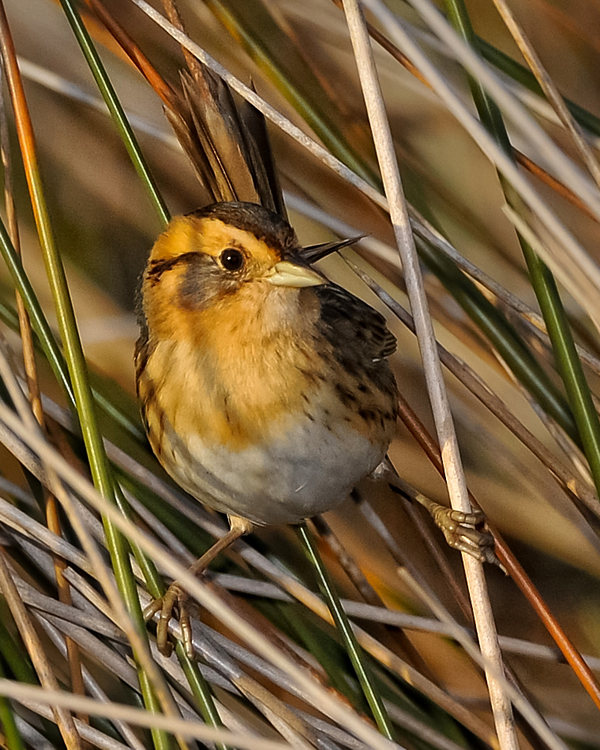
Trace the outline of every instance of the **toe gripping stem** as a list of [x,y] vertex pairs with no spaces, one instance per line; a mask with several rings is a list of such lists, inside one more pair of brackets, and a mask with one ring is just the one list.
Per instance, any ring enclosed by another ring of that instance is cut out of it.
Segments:
[[416,501],[425,508],[432,518],[435,524],[442,532],[449,546],[460,551],[468,554],[482,562],[492,563],[505,570],[496,555],[493,535],[485,527],[486,517],[482,510],[477,510],[467,513],[449,508],[431,500],[400,478],[387,457],[377,475],[381,477],[383,473],[392,490],[402,495],[410,502]]
[[[181,638],[188,658],[194,659],[191,622],[188,604],[189,595],[176,580],[169,587],[164,595],[150,603],[143,613],[146,621],[152,619],[155,614],[160,613],[157,624],[156,639],[158,649],[163,656],[170,658],[173,648],[168,639],[168,625],[174,613],[179,622],[181,630]],[[193,575],[200,576],[220,553],[228,548],[240,537],[252,531],[252,523],[246,519],[236,516],[229,516],[230,530],[212,545],[187,571]]]

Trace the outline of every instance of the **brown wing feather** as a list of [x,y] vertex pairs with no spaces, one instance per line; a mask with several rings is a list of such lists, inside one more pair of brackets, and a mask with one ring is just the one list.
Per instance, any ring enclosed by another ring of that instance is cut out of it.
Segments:
[[[349,361],[360,361],[364,365],[376,363],[394,353],[396,349],[396,339],[387,327],[385,319],[381,314],[364,302],[337,285],[330,284],[315,289],[321,304],[321,323],[322,331],[340,357]],[[339,345],[343,341],[343,347]]]

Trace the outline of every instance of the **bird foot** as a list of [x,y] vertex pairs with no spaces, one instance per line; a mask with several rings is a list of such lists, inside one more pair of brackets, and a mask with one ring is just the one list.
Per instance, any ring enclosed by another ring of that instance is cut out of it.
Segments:
[[[157,627],[156,637],[158,650],[167,658],[171,656],[173,648],[168,639],[168,625],[175,612],[180,625],[181,633],[181,638],[186,654],[190,660],[194,658],[191,623],[188,604],[189,595],[176,580],[163,596],[153,601],[144,611],[144,617],[147,622],[160,612]],[[241,517],[229,515],[230,530],[218,540],[188,569],[188,573],[200,577],[216,557],[230,546],[240,537],[251,532],[253,527],[250,521]]]
[[492,563],[502,567],[494,551],[494,539],[491,533],[484,528],[485,520],[485,514],[478,510],[468,513],[451,509],[436,503],[428,499],[426,503],[422,502],[421,498],[416,498],[428,511],[437,527],[441,530],[449,546],[460,551],[468,554],[482,562]]
[[152,619],[156,614],[160,613],[157,625],[156,637],[157,647],[160,653],[167,658],[171,657],[173,646],[168,637],[169,633],[168,627],[173,616],[180,624],[182,644],[189,659],[194,659],[194,651],[192,639],[192,632],[190,615],[188,603],[188,595],[177,582],[174,582],[163,596],[154,600],[145,609],[143,615],[146,622]]
[[452,509],[435,502],[425,496],[400,478],[387,456],[373,473],[373,478],[377,480],[383,479],[389,482],[391,489],[399,493],[411,502],[416,501],[425,508],[432,518],[437,527],[441,530],[449,546],[460,551],[468,554],[480,561],[497,565],[506,573],[505,569],[495,554],[495,544],[493,535],[485,528],[485,514],[480,510],[474,510],[468,513]]

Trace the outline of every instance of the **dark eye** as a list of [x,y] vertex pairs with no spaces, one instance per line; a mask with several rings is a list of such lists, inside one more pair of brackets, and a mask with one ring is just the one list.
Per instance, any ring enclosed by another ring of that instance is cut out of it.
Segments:
[[245,258],[242,252],[234,248],[226,248],[221,254],[219,259],[222,265],[226,270],[233,271],[238,271],[242,269],[245,263]]

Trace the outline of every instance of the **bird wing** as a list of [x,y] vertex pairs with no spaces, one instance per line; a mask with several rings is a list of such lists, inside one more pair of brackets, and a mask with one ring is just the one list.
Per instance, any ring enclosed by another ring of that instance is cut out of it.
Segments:
[[341,362],[361,360],[366,364],[375,362],[389,356],[395,352],[397,343],[395,337],[388,328],[384,316],[366,303],[334,283],[314,288],[321,305],[321,317],[320,324],[322,332],[334,349]]

